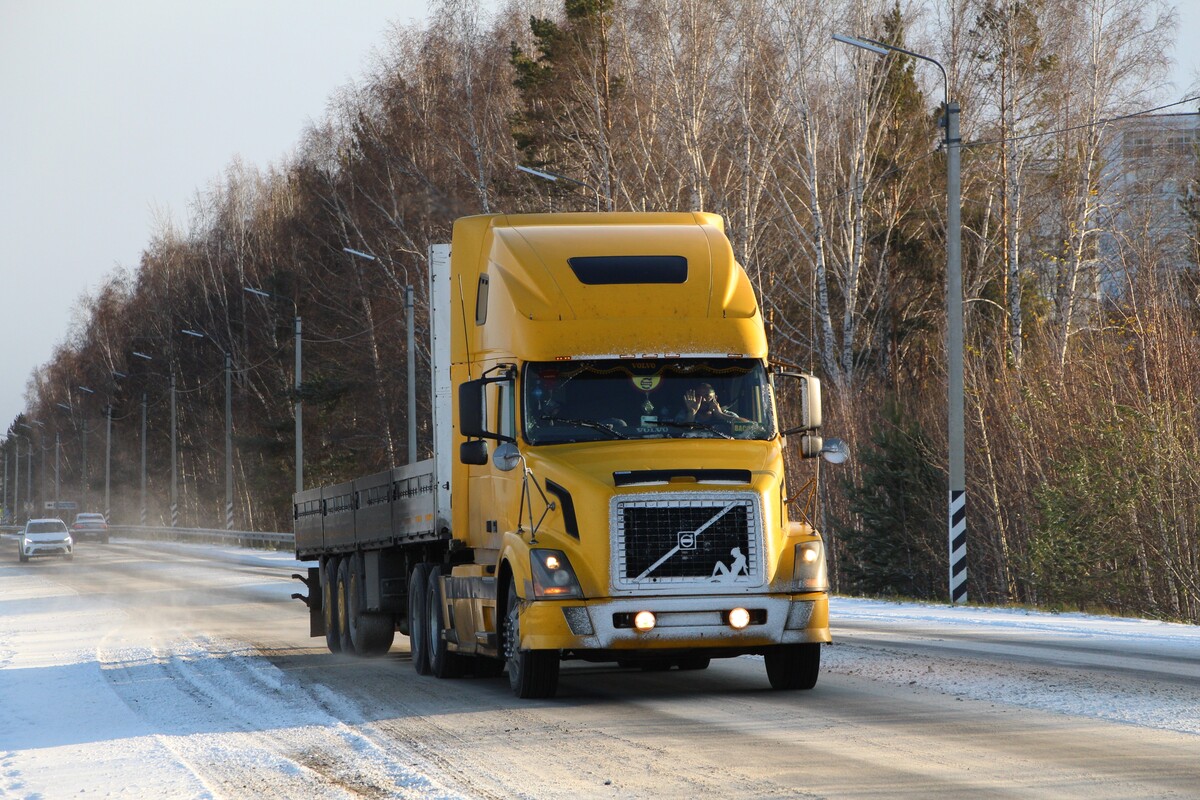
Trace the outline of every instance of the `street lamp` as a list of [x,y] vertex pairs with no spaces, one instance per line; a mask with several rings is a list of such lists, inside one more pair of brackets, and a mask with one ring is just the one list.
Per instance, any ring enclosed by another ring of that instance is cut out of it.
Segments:
[[[225,486],[226,493],[225,512],[225,530],[233,530],[233,469],[232,446],[231,353],[221,347],[224,358],[225,394]],[[190,329],[181,329],[181,333],[195,338],[206,339],[219,347],[215,339],[209,335],[201,331]]]
[[834,40],[882,55],[892,52],[900,53],[935,65],[943,76],[944,142],[947,154],[947,276],[946,296],[948,369],[948,430],[949,502],[948,507],[949,593],[952,604],[967,603],[965,448],[964,443],[963,320],[963,301],[961,255],[961,190],[960,157],[961,143],[959,128],[960,106],[949,98],[947,73],[942,64],[935,59],[901,48],[874,40],[835,34]]
[[[295,430],[295,490],[297,494],[304,490],[302,399],[301,393],[302,381],[302,322],[296,301],[291,298],[282,297],[292,302],[294,311],[294,402],[293,406]],[[267,299],[278,298],[282,296],[247,286],[243,288],[248,293]]]
[[[407,284],[404,288],[406,320],[407,400],[407,463],[411,465],[417,461],[416,426],[416,403],[414,303],[413,286]],[[367,253],[344,246],[343,251],[351,255],[371,261],[378,261],[376,257]]]
[[559,174],[543,170],[539,170],[518,164],[514,164],[515,168],[520,171],[556,184],[560,180],[575,184],[593,191],[596,201],[596,210],[598,213],[601,209],[601,195],[599,190],[591,185],[582,181]]

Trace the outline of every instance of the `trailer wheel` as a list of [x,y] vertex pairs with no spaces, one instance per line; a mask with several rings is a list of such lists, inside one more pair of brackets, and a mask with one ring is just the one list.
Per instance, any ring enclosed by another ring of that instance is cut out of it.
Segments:
[[354,655],[355,649],[351,635],[351,629],[349,593],[349,576],[352,556],[340,558],[336,574],[337,612],[337,625],[341,652]]
[[346,558],[342,568],[346,574],[344,581],[345,588],[342,597],[345,601],[347,610],[344,616],[348,627],[349,645],[357,655],[366,657],[379,656],[387,653],[393,643],[395,631],[394,617],[390,614],[366,612],[362,610],[363,602],[363,590],[361,574],[356,565]]
[[428,622],[427,603],[427,588],[430,565],[425,563],[415,565],[410,576],[408,609],[410,650],[414,669],[419,675],[430,675],[430,669],[428,648],[429,636],[427,629]]
[[515,583],[510,580],[507,596],[507,605],[502,646],[509,675],[510,687],[516,696],[523,699],[538,698],[550,698],[556,695],[560,667],[559,652],[551,650],[523,650],[519,648],[520,640],[518,598]]
[[442,572],[441,566],[433,566],[428,575],[426,603],[429,666],[432,674],[439,678],[454,678],[461,677],[464,671],[465,663],[464,657],[448,649],[448,644],[444,637],[443,611],[444,603],[440,587]]
[[341,652],[341,639],[338,625],[339,615],[338,607],[337,574],[339,560],[335,557],[328,557],[320,566],[320,587],[322,595],[323,618],[327,648],[334,653]]
[[815,643],[777,645],[769,648],[765,655],[765,662],[768,678],[773,689],[780,690],[810,690],[816,685],[819,673],[820,659],[820,645]]

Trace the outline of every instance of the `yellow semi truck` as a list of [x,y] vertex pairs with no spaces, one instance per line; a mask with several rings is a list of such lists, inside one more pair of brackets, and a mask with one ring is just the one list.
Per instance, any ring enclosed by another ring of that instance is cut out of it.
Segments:
[[[330,650],[368,655],[388,652],[397,629],[408,636],[415,670],[440,677],[507,674],[519,697],[553,697],[562,659],[605,661],[647,669],[704,669],[712,658],[761,653],[772,688],[809,689],[818,679],[821,644],[829,641],[826,557],[821,537],[790,500],[809,493],[784,479],[785,437],[799,437],[802,456],[814,457],[822,451],[819,381],[809,374],[770,367],[761,308],[716,215],[701,213],[564,213],[468,216],[455,222],[451,245],[435,245],[429,254],[434,458],[334,486],[303,491],[293,498],[297,558],[318,561],[307,577],[311,635],[324,636]],[[786,389],[793,419],[781,420],[775,397]]]

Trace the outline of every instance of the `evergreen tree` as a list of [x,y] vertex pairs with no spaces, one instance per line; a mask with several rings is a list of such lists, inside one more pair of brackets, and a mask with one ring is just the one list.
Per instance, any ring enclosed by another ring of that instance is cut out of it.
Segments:
[[592,176],[602,195],[611,198],[614,194],[613,129],[616,103],[622,92],[622,81],[614,74],[610,51],[610,33],[613,22],[614,0],[564,0],[564,22],[531,16],[530,29],[536,44],[535,53],[527,53],[514,43],[510,46],[510,60],[516,75],[514,82],[519,94],[519,108],[510,117],[512,135],[527,164],[538,168],[553,165],[560,170]]
[[930,460],[931,448],[918,422],[907,415],[897,399],[888,400],[879,425],[872,435],[871,446],[859,454],[863,465],[861,486],[846,483],[846,490],[854,522],[839,530],[845,561],[841,568],[850,592],[877,595],[931,598],[945,595],[947,557],[941,509],[946,490],[944,480]]

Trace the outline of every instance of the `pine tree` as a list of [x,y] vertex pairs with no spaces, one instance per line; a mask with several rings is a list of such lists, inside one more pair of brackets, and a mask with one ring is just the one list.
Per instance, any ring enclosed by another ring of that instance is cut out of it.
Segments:
[[845,545],[842,572],[851,591],[871,595],[929,598],[945,595],[946,554],[943,520],[939,512],[946,484],[930,460],[931,447],[919,424],[908,415],[896,399],[889,400],[871,441],[872,445],[860,454],[863,466],[861,486],[846,485],[850,510],[856,523],[846,526],[838,533]]

